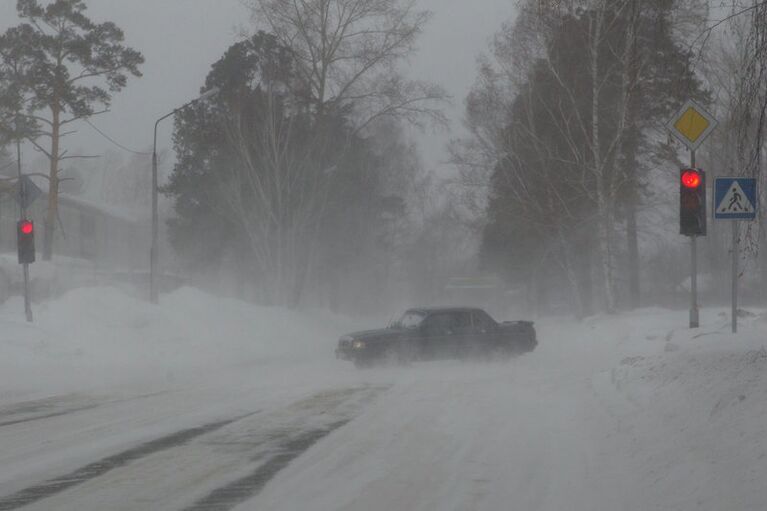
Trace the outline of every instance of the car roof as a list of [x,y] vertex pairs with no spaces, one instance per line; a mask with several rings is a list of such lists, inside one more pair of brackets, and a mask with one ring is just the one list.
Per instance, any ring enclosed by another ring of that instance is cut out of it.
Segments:
[[449,306],[451,307],[443,306],[433,306],[431,307],[417,307],[408,309],[405,313],[420,313],[426,315],[437,313],[469,312],[482,311],[482,309],[475,307],[461,307]]

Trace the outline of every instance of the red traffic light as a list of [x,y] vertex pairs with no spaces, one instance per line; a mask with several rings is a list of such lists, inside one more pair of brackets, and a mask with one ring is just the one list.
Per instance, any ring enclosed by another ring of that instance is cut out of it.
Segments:
[[22,234],[29,235],[33,233],[34,229],[34,225],[32,221],[27,220],[23,220],[19,222],[19,229]]
[[20,219],[17,224],[17,237],[18,259],[20,264],[27,264],[35,261],[34,230],[34,225],[33,221],[26,219]]
[[688,188],[697,188],[701,183],[701,177],[699,172],[695,170],[690,169],[683,172],[681,178],[682,185]]
[[706,175],[704,171],[696,168],[684,168],[680,170],[680,234],[688,236],[706,236]]

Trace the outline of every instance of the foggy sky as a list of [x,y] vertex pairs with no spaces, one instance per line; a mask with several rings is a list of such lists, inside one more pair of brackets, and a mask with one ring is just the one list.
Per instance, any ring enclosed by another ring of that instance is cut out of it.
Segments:
[[[124,30],[127,44],[141,51],[147,60],[142,67],[143,77],[130,79],[127,88],[114,96],[110,112],[93,118],[92,122],[121,144],[139,151],[151,150],[153,124],[157,118],[197,96],[210,67],[243,32],[250,30],[249,13],[239,0],[87,0],[88,15],[97,22],[111,20]],[[490,37],[513,12],[513,0],[484,0],[473,2],[462,0],[420,0],[420,7],[432,11],[434,16],[419,42],[419,53],[411,60],[408,72],[413,78],[426,79],[440,83],[454,97],[448,112],[453,124],[452,133],[430,131],[416,134],[426,167],[447,171],[440,163],[445,157],[445,143],[459,132],[464,98],[474,80],[476,56],[486,49]],[[83,123],[78,134],[65,140],[65,147],[100,153],[110,149],[122,152]],[[19,22],[15,14],[15,0],[0,0],[0,31]],[[170,147],[172,122],[168,120],[160,125],[158,147]],[[24,160],[31,161],[38,156],[29,154]]]

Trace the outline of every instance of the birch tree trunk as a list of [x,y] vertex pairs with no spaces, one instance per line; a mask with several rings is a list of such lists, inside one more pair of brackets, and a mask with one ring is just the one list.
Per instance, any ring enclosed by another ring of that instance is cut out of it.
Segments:
[[579,278],[573,266],[570,247],[560,224],[558,232],[561,253],[562,265],[565,271],[572,296],[575,302],[578,319],[584,318],[586,308],[582,298],[581,291],[579,284]]
[[602,154],[602,147],[600,137],[600,89],[601,81],[599,63],[599,53],[604,17],[604,8],[596,8],[593,13],[590,20],[590,42],[589,49],[590,53],[591,105],[591,151],[593,171],[596,177],[596,199],[598,223],[598,238],[601,273],[604,297],[605,311],[612,314],[615,310],[615,302],[611,245],[611,236],[613,229],[613,203],[610,192],[611,184],[606,173],[606,162]]
[[639,199],[637,168],[637,149],[639,133],[638,121],[640,66],[637,44],[637,35],[640,11],[639,0],[630,0],[624,57],[623,76],[624,97],[626,113],[626,132],[623,144],[623,159],[625,179],[625,205],[629,284],[629,304],[632,309],[638,308],[640,304],[639,251],[638,240],[637,211]]
[[43,261],[49,261],[52,259],[54,237],[56,225],[56,221],[58,217],[58,204],[59,184],[58,171],[60,152],[60,111],[57,100],[52,107],[51,136],[51,148],[49,156],[49,161],[50,165],[49,172],[48,205],[44,225],[43,252]]

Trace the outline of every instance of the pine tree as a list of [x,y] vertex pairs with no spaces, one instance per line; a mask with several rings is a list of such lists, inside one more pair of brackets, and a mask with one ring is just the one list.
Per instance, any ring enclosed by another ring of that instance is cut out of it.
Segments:
[[[45,6],[34,0],[17,0],[17,10],[22,23],[7,30],[0,38],[0,80],[5,79],[16,98],[17,115],[22,113],[28,124],[25,136],[49,159],[48,188],[48,203],[43,242],[43,259],[50,260],[52,256],[54,235],[58,214],[58,196],[62,161],[83,156],[67,154],[61,143],[68,126],[75,122],[104,112],[108,109],[112,95],[125,87],[129,75],[140,76],[139,67],[144,60],[140,53],[122,44],[124,33],[112,22],[95,23],[85,15],[86,5],[83,0],[56,0]],[[46,147],[39,137],[44,137],[51,142]]]

